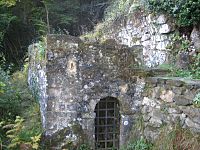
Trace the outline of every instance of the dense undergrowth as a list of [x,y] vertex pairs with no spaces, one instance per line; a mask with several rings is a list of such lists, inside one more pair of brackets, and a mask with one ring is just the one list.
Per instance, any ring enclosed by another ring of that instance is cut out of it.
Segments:
[[137,126],[137,128],[132,130],[132,135],[130,141],[119,150],[196,150],[199,148],[200,144],[200,135],[196,134],[194,134],[190,131],[187,129],[182,129],[178,122],[177,124],[170,127],[171,126],[165,126],[161,127],[159,135],[158,135],[156,140],[153,143],[147,140],[142,136],[138,137],[137,133],[139,129]]
[[27,149],[39,149],[39,143],[42,131],[42,126],[41,126],[39,106],[38,102],[34,99],[31,93],[28,88],[27,81],[27,68],[25,67],[24,71],[18,71],[11,75],[1,69],[0,70],[0,127],[0,149],[8,150]]
[[198,25],[200,22],[200,0],[146,0],[147,6],[148,9],[156,13],[164,13],[170,15],[171,17],[175,18],[176,24],[179,26],[189,26]]

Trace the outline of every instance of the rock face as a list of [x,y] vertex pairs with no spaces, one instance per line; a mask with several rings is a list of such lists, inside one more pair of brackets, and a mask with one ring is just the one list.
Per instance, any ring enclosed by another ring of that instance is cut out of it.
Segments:
[[[188,82],[177,79],[158,78],[154,77],[146,79],[140,75],[135,74],[135,70],[131,70],[130,66],[137,66],[142,63],[139,58],[140,53],[143,49],[140,47],[130,47],[116,44],[112,39],[102,44],[85,44],[79,39],[74,37],[61,35],[49,35],[47,39],[46,61],[43,62],[45,67],[44,73],[35,74],[34,71],[30,71],[29,76],[30,83],[36,78],[42,88],[38,92],[45,96],[39,97],[43,122],[43,126],[45,130],[45,134],[50,140],[49,147],[56,149],[60,149],[70,145],[67,144],[77,145],[86,142],[94,149],[96,145],[97,134],[95,121],[97,116],[99,116],[96,106],[100,103],[102,99],[109,98],[114,98],[119,104],[119,127],[118,131],[119,135],[117,138],[120,146],[128,141],[132,129],[137,130],[136,125],[136,120],[142,116],[144,123],[144,131],[146,137],[154,140],[159,133],[160,128],[166,124],[171,125],[180,120],[183,127],[187,127],[196,132],[199,132],[200,120],[200,112],[199,108],[194,108],[191,101],[200,90],[200,81],[195,81]],[[37,60],[31,57],[31,70],[37,67]],[[108,113],[110,105],[108,104],[98,111],[107,110]],[[45,76],[45,83],[41,80]],[[143,38],[143,40],[148,39],[148,36]],[[165,22],[160,19],[160,23]]]
[[115,26],[111,26],[110,29],[110,33],[105,34],[105,38],[111,38],[115,39],[118,43],[127,45],[130,47],[137,45],[139,45],[143,47],[142,53],[142,57],[144,61],[144,65],[150,68],[155,67],[159,65],[170,61],[168,58],[171,56],[170,52],[168,48],[172,42],[171,38],[174,33],[174,26],[166,16],[162,14],[158,15],[147,14],[147,13],[140,10],[140,12],[136,12],[132,14],[128,14],[132,17],[130,17],[124,21],[126,23],[115,23]]
[[199,53],[200,51],[200,27],[194,27],[194,30],[193,28],[192,32],[190,36],[195,48],[196,48]]
[[45,128],[45,122],[46,118],[45,115],[47,96],[46,90],[47,86],[46,69],[46,62],[44,58],[46,56],[41,57],[40,50],[39,51],[40,43],[35,43],[37,44],[30,45],[28,49],[29,55],[29,63],[28,78],[28,82],[29,86],[32,91],[35,98],[39,100],[40,105],[40,109],[41,113],[43,127]]

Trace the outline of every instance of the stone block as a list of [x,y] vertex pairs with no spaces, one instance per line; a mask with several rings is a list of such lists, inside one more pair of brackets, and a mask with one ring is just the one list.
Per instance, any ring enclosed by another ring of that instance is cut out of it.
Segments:
[[169,103],[171,103],[175,100],[173,100],[175,95],[171,90],[163,90],[162,92],[161,90],[160,99],[162,100]]
[[155,41],[158,42],[165,41],[169,39],[167,35],[165,35],[157,34],[155,37]]
[[172,31],[171,27],[167,24],[163,24],[163,26],[162,24],[159,30],[159,33],[162,34],[166,34],[171,32]]
[[188,127],[193,128],[200,130],[200,124],[198,123],[193,122],[190,118],[186,118],[185,122]]
[[192,31],[190,36],[195,48],[199,53],[200,51],[200,29],[196,27],[194,27]]
[[192,100],[188,99],[184,96],[180,95],[181,96],[176,96],[172,99],[174,100],[176,105],[180,106],[184,106],[191,105],[192,104]]
[[186,83],[185,82],[178,80],[174,79],[176,80],[171,79],[167,79],[169,80],[166,80],[166,84],[167,84],[171,86],[181,87],[182,86]]
[[161,50],[166,50],[166,48],[170,43],[170,42],[166,40],[167,41],[161,41],[157,43],[156,48],[156,49]]
[[183,112],[177,108],[168,108],[168,113],[171,114],[181,114]]
[[149,40],[151,37],[151,35],[149,34],[144,34],[141,39],[142,42],[145,41]]
[[155,118],[150,118],[149,122],[148,123],[150,126],[155,127],[161,127],[162,123],[162,120]]
[[156,77],[148,77],[145,79],[145,83],[146,82],[150,84],[157,84],[158,82],[158,78]]
[[156,23],[159,24],[165,24],[167,21],[167,17],[164,15],[162,14],[157,18]]
[[192,117],[193,122],[200,124],[200,113],[199,116],[197,116],[193,118]]
[[151,107],[155,107],[156,106],[156,102],[154,100],[147,98],[149,97],[144,97],[142,103],[142,105],[150,106]]
[[149,121],[151,117],[148,115],[143,115],[143,118],[144,122],[148,122]]
[[195,91],[186,89],[184,93],[185,98],[190,99],[192,101],[195,97]]
[[157,87],[153,88],[152,92],[151,95],[152,93],[152,98],[157,99],[161,98],[160,97],[161,92],[161,88],[160,87]]
[[182,95],[184,93],[185,89],[186,88],[180,87],[173,87],[172,91],[177,95]]
[[200,119],[200,108],[197,108],[185,106],[180,106],[182,107],[179,107],[181,111],[184,111],[182,112],[191,118],[196,118]]
[[153,141],[157,140],[159,133],[159,129],[157,128],[152,127],[148,126],[147,126],[144,131],[144,134],[145,138],[150,139],[148,140]]
[[160,127],[162,124],[164,119],[164,115],[162,113],[159,109],[155,109],[148,115],[152,117],[151,118],[149,121],[150,125],[154,127]]

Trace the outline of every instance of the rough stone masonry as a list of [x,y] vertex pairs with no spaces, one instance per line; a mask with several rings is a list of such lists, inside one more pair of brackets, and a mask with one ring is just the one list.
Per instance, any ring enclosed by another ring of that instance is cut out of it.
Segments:
[[29,82],[30,85],[35,85],[32,83],[38,83],[38,96],[40,103],[43,126],[45,130],[45,136],[50,139],[48,144],[51,148],[58,149],[71,145],[78,145],[82,143],[88,143],[94,150],[95,146],[95,119],[96,115],[95,110],[96,105],[103,99],[111,97],[116,99],[119,104],[119,111],[120,117],[119,128],[119,145],[125,144],[130,137],[131,131],[136,128],[137,121],[141,116],[145,122],[144,126],[145,136],[149,139],[156,139],[159,132],[160,127],[167,124],[171,125],[179,119],[183,127],[187,127],[196,132],[200,132],[200,109],[193,106],[192,101],[195,96],[200,90],[200,82],[196,81],[186,82],[179,79],[165,78],[160,77],[154,78],[147,78],[140,74],[136,74],[132,68],[141,64],[141,55],[142,47],[138,46],[128,47],[124,45],[116,44],[114,40],[109,40],[102,44],[93,43],[93,44],[84,43],[78,38],[65,35],[49,35],[47,39],[47,46],[45,59],[39,62],[36,55],[38,50],[37,46],[30,46],[30,51],[37,51],[30,57]]

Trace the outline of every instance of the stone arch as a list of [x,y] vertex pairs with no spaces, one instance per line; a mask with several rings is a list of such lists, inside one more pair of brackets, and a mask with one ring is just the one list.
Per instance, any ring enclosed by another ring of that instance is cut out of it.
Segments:
[[97,150],[99,149],[104,150],[115,149],[119,149],[120,137],[120,108],[119,101],[117,98],[111,97],[106,97],[102,99],[97,103],[94,111],[96,115],[95,120],[95,149]]

